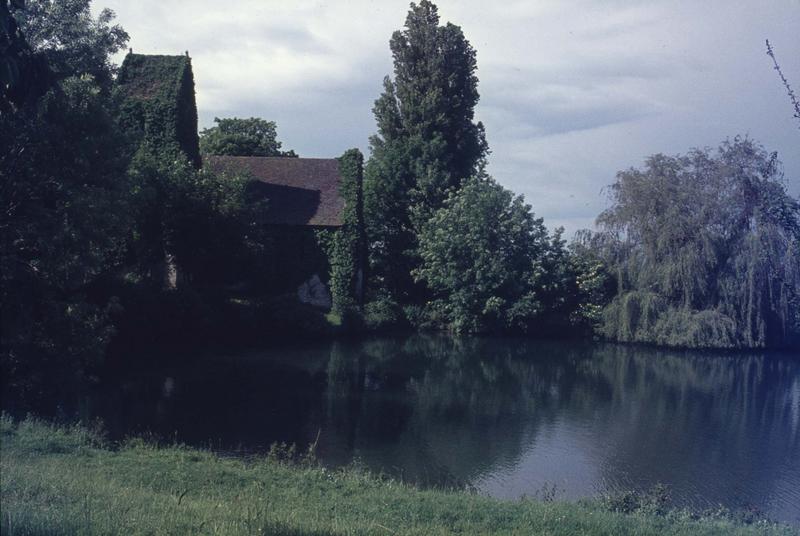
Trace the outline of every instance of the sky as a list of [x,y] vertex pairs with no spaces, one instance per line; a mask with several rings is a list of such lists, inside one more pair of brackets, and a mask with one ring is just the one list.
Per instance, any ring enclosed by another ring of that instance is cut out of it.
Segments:
[[[483,0],[438,0],[441,19],[459,25],[477,52],[480,100],[475,117],[484,123],[491,152],[488,171],[503,185],[523,196],[550,229],[563,225],[568,233],[593,226],[594,219],[608,204],[606,189],[619,170],[641,166],[648,155],[684,153],[694,147],[713,147],[736,135],[749,136],[780,156],[789,193],[800,197],[800,121],[792,117],[793,108],[765,50],[765,38],[770,40],[786,77],[800,95],[800,0],[725,1],[641,0],[555,0],[487,2]],[[146,54],[191,54],[201,128],[212,126],[215,117],[259,117],[276,121],[282,146],[306,157],[334,157],[355,146],[368,154],[368,139],[376,130],[371,108],[393,66],[388,43],[392,33],[403,26],[409,2],[398,0],[226,0],[93,0],[93,10],[110,7],[130,35],[133,51]]]

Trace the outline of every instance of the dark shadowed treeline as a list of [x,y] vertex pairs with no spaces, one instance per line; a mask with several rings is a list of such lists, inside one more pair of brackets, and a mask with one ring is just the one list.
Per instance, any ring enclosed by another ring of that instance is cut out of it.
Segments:
[[[364,230],[329,241],[326,250],[336,293],[363,286],[357,271],[335,259],[368,245],[366,304],[334,301],[348,330],[424,329],[557,336],[598,336],[625,341],[689,347],[757,347],[794,345],[800,340],[799,207],[782,185],[779,161],[750,139],[733,139],[715,152],[696,150],[683,157],[652,156],[643,168],[621,172],[611,190],[611,207],[600,216],[598,233],[582,233],[568,246],[560,229],[550,232],[523,199],[498,184],[485,172],[489,147],[482,125],[473,115],[479,99],[476,52],[458,25],[441,22],[435,4],[427,0],[411,5],[404,27],[389,40],[394,68],[373,108],[377,126],[364,172]],[[93,19],[89,1],[0,0],[0,214],[3,389],[40,396],[47,376],[57,389],[67,389],[65,378],[89,377],[109,355],[122,360],[137,350],[251,343],[290,333],[333,333],[332,321],[286,294],[283,301],[273,299],[278,262],[293,270],[292,259],[271,259],[274,242],[294,240],[288,233],[270,233],[261,222],[269,204],[252,202],[245,177],[220,177],[199,167],[201,154],[297,156],[281,148],[275,123],[261,119],[220,119],[198,138],[193,78],[189,56],[129,56],[119,71],[109,59],[127,44],[128,36],[107,9]],[[343,182],[343,194],[350,195],[361,176],[349,167],[351,177]]]
[[[164,57],[164,62],[183,62],[180,70],[164,63],[155,95],[146,105],[125,98],[110,57],[124,47],[129,37],[106,9],[93,19],[89,2],[1,1],[2,93],[0,100],[0,210],[2,338],[3,393],[33,401],[71,388],[74,380],[89,377],[110,354],[120,357],[126,350],[175,344],[198,347],[226,333],[233,339],[240,333],[228,326],[244,307],[232,300],[232,285],[252,280],[269,248],[256,221],[260,207],[245,200],[245,181],[198,170],[196,112],[191,109],[178,122],[175,116],[185,111],[169,106],[173,91],[193,90],[188,57]],[[162,139],[171,122],[184,129],[172,136],[179,144]],[[194,96],[185,92],[177,97],[193,106]],[[176,276],[189,283],[179,289],[173,283]],[[137,57],[130,54],[132,70]]]
[[[13,28],[13,47],[4,49],[4,64],[15,64],[3,81],[2,108],[0,115],[0,187],[3,207],[0,216],[2,302],[2,361],[4,386],[24,377],[35,381],[16,386],[21,390],[32,389],[47,369],[65,379],[72,376],[72,369],[80,369],[101,358],[110,336],[108,302],[97,298],[95,285],[121,260],[124,232],[128,226],[126,198],[124,143],[109,110],[111,70],[104,60],[126,42],[127,36],[119,27],[111,26],[107,12],[97,20],[88,19],[88,3],[76,13],[64,13],[62,8],[43,3],[25,12],[19,2],[2,2],[3,30]],[[89,55],[71,39],[54,39],[63,30],[94,44],[99,33],[105,36]],[[52,23],[48,28],[43,19],[31,24],[32,16],[53,9],[73,23],[47,16]],[[33,41],[29,44],[24,37],[30,26]]]

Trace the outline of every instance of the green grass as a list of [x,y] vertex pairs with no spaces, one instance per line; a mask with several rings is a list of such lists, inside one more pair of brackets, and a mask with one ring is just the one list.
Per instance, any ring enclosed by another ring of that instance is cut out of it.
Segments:
[[81,427],[59,427],[31,419],[16,423],[4,415],[1,422],[0,485],[2,508],[0,531],[3,535],[108,534],[279,534],[300,536],[390,534],[426,535],[457,534],[627,535],[798,534],[795,529],[762,522],[745,526],[723,518],[694,519],[687,513],[675,512],[664,515],[611,513],[599,503],[571,503],[499,500],[457,491],[420,490],[396,481],[381,479],[357,470],[330,471],[309,463],[284,463],[273,457],[249,460],[223,458],[209,452],[179,446],[158,447],[136,439],[121,445],[107,445],[97,436]]

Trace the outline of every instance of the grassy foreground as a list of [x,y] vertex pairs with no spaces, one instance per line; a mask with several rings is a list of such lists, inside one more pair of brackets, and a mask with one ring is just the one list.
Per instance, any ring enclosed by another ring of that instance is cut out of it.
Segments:
[[746,527],[725,519],[694,520],[687,514],[615,514],[598,504],[521,501],[501,501],[469,493],[417,489],[395,481],[383,480],[356,470],[332,471],[308,464],[289,464],[270,458],[246,461],[219,457],[209,452],[182,447],[157,447],[138,440],[111,447],[82,427],[59,427],[31,419],[18,423],[4,416],[1,423],[0,480],[2,507],[0,530],[4,535],[99,534],[244,534],[322,535],[399,534],[422,535],[453,534],[631,535],[798,534],[793,528],[760,522]]

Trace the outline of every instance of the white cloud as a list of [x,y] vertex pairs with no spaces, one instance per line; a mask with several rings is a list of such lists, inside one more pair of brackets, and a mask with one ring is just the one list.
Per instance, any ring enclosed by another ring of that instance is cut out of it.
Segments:
[[[693,146],[714,146],[730,135],[748,134],[782,155],[791,192],[800,195],[800,134],[787,98],[764,52],[764,38],[771,38],[788,77],[800,90],[800,32],[800,0],[776,0],[771,2],[663,0],[659,2],[570,0],[513,1],[491,4],[476,0],[439,0],[441,17],[461,26],[478,53],[481,100],[476,115],[485,122],[492,152],[489,170],[501,183],[525,195],[550,226],[564,224],[570,232],[590,222],[605,204],[600,189],[612,181],[617,170],[641,163],[647,154],[683,152]],[[96,0],[96,8],[111,7],[132,37],[131,46],[140,53],[180,53],[188,49],[193,59],[202,127],[210,125],[214,116],[260,116],[277,121],[284,146],[307,156],[334,156],[353,146],[364,148],[375,129],[371,107],[392,64],[387,40],[403,23],[408,3],[379,0],[322,1],[190,0],[155,1]]]

